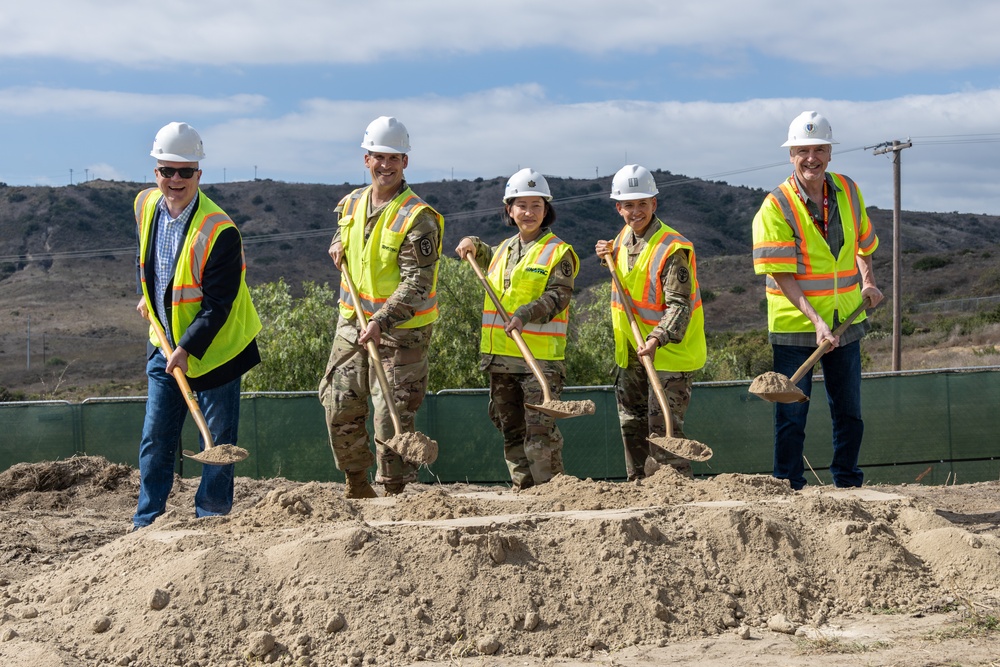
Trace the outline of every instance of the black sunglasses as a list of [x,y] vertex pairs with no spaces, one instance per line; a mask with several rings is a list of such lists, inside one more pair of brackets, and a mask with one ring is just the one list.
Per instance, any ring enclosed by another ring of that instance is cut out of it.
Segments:
[[190,179],[200,170],[197,168],[185,167],[181,168],[165,167],[156,167],[157,170],[163,178],[168,179],[172,178],[177,173],[182,179]]

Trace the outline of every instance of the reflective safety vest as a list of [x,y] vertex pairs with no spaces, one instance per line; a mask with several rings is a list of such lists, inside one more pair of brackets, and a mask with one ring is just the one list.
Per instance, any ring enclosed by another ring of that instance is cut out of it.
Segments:
[[[835,193],[844,243],[835,259],[828,243],[816,226],[795,187],[793,175],[767,196],[753,221],[753,254],[755,273],[767,274],[766,293],[768,308],[768,329],[774,333],[806,333],[815,331],[814,324],[782,293],[771,273],[793,273],[797,283],[812,306],[831,328],[835,327],[834,312],[841,321],[861,304],[861,276],[857,264],[857,255],[868,256],[878,247],[878,238],[866,212],[861,192],[852,180],[840,174],[829,173]],[[866,320],[866,314],[862,312],[855,322]]]
[[[494,254],[487,274],[487,278],[508,314],[512,315],[516,309],[537,299],[544,293],[551,272],[556,269],[567,255],[572,259],[574,279],[579,270],[579,259],[573,248],[550,232],[544,232],[511,271],[509,288],[504,291],[504,280],[511,247],[518,237],[512,237],[502,242]],[[565,355],[569,310],[569,305],[548,323],[525,322],[521,334],[533,356],[543,360],[563,360]],[[480,352],[522,358],[516,342],[505,333],[503,319],[487,294],[483,308]]]
[[[193,213],[178,256],[172,283],[170,328],[172,340],[179,341],[202,308],[202,271],[221,232],[230,228],[237,229],[229,216],[199,190],[197,206]],[[243,256],[241,279],[238,292],[226,321],[201,359],[189,355],[187,376],[192,378],[201,376],[233,359],[248,346],[262,328],[260,319],[253,305],[245,278],[246,264]],[[149,312],[155,316],[156,310],[152,303],[151,288],[145,281],[145,264],[150,245],[155,242],[153,235],[153,223],[162,194],[156,187],[140,192],[135,201],[135,215],[139,233],[142,290]],[[158,348],[160,344],[150,325],[149,333],[150,341]]]
[[[367,241],[364,238],[371,186],[353,191],[341,201],[340,236],[351,277],[357,288],[365,315],[370,318],[394,292],[402,280],[398,260],[399,250],[420,211],[428,210],[436,217],[439,229],[437,253],[441,254],[444,232],[444,218],[416,195],[411,189],[407,188],[391,201],[381,213]],[[430,324],[438,318],[437,291],[438,264],[434,266],[433,285],[429,296],[421,302],[410,304],[415,310],[414,317],[396,326],[402,328],[415,328]],[[347,319],[354,318],[354,302],[342,276],[340,290],[340,314]]]
[[625,225],[614,240],[612,250],[619,276],[628,296],[620,294],[616,287],[612,285],[612,320],[615,343],[615,361],[619,367],[626,368],[628,363],[628,348],[637,349],[625,309],[631,307],[644,341],[660,321],[667,308],[661,277],[670,256],[679,251],[687,251],[689,256],[691,313],[689,323],[682,341],[658,347],[654,355],[654,366],[658,371],[677,372],[693,372],[703,367],[708,356],[704,327],[704,314],[697,274],[695,253],[691,242],[657,218],[650,224],[658,224],[659,228],[636,259],[633,269],[628,270],[628,253],[623,244],[629,227]]

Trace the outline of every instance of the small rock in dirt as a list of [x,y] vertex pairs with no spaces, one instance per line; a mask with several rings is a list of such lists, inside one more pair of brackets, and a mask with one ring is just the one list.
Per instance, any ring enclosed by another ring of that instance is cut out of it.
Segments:
[[478,639],[476,645],[477,650],[480,655],[494,655],[499,650],[500,644],[496,637],[491,635],[487,635]]
[[533,611],[526,614],[524,622],[524,629],[528,631],[533,631],[539,624],[541,619],[538,613]]
[[150,594],[148,600],[149,608],[153,610],[162,610],[169,604],[170,598],[169,592],[159,588],[155,588]]
[[275,645],[275,637],[271,634],[265,631],[260,631],[251,634],[248,649],[248,653],[253,656],[257,657],[261,657],[272,651]]
[[774,632],[793,635],[797,629],[796,626],[787,619],[784,614],[775,614],[767,620],[767,628]]
[[27,619],[33,619],[38,617],[38,612],[36,608],[32,607],[27,607],[29,608],[24,609],[22,613],[22,618]]
[[328,633],[338,632],[346,626],[346,620],[342,613],[337,612],[330,618],[324,630]]
[[742,625],[737,628],[735,632],[738,637],[742,640],[749,640],[751,637],[751,631],[749,626],[746,625]]
[[6,628],[0,636],[0,641],[6,642],[11,640],[19,636],[15,630],[11,628]]
[[94,633],[102,633],[107,631],[111,626],[111,619],[106,616],[100,616],[93,619],[91,623],[91,628]]

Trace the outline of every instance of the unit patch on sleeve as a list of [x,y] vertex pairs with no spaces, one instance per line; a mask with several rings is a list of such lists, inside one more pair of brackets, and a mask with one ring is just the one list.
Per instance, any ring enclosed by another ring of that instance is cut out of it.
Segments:
[[428,257],[432,255],[434,251],[434,246],[430,238],[424,237],[419,240],[418,245],[418,249],[421,255],[425,257]]
[[569,277],[572,275],[573,269],[571,262],[568,260],[563,260],[560,265],[561,270],[564,276]]

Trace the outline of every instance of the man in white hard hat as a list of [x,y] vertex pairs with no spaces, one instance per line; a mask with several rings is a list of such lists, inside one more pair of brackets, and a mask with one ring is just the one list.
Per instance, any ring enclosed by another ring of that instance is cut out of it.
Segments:
[[[329,361],[319,386],[319,396],[325,410],[330,442],[337,468],[346,474],[345,498],[376,498],[367,473],[373,462],[377,463],[376,481],[383,483],[386,495],[398,494],[417,477],[417,467],[385,445],[395,434],[386,399],[395,401],[404,432],[413,432],[415,416],[426,394],[429,368],[428,351],[433,323],[438,317],[436,286],[439,259],[444,232],[444,218],[409,189],[404,178],[410,147],[408,131],[396,118],[383,116],[368,124],[361,146],[365,149],[364,162],[371,175],[371,185],[351,192],[337,205],[338,227],[328,251],[336,266],[348,271],[358,289],[369,324],[362,331],[345,281],[341,283],[339,317]],[[377,346],[395,395],[386,398],[378,387],[364,346],[372,340]],[[369,395],[374,403],[376,458],[371,453],[366,423]]]
[[[153,317],[163,329],[174,351],[167,358],[151,328],[147,358],[148,398],[139,455],[140,487],[137,508],[133,518],[134,529],[147,526],[163,512],[172,486],[179,435],[188,410],[182,393],[172,373],[176,367],[183,371],[196,397],[215,443],[237,444],[241,376],[261,361],[255,338],[262,326],[253,305],[245,279],[245,264],[241,235],[229,216],[200,190],[200,162],[205,156],[200,134],[187,123],[172,122],[160,129],[154,140],[151,154],[156,160],[154,171],[157,187],[144,190],[136,197],[134,209],[138,233],[138,283],[142,296],[136,308],[143,317]],[[195,501],[195,512],[198,517],[227,514],[233,503],[234,465],[204,465]]]
[[[833,456],[830,469],[836,487],[860,487],[864,478],[858,462],[862,438],[860,340],[870,328],[864,312],[838,336],[832,332],[869,297],[873,308],[884,298],[876,285],[871,258],[879,243],[858,187],[849,177],[826,171],[832,157],[833,133],[828,119],[814,111],[803,112],[791,122],[784,146],[788,148],[794,173],[767,196],[753,220],[753,257],[756,274],[766,276],[769,339],[773,349],[774,371],[789,378],[825,340],[832,348],[820,358],[833,425]],[[775,403],[774,478],[788,479],[792,489],[801,490],[806,483],[803,461],[804,440],[809,403]],[[808,398],[811,392],[812,368],[797,385]]]
[[[624,224],[613,242],[598,240],[595,249],[598,255],[616,266],[627,295],[619,294],[616,286],[612,287],[612,318],[615,342],[615,359],[618,369],[615,387],[625,452],[626,473],[630,481],[645,478],[646,461],[651,455],[657,463],[670,465],[683,475],[693,476],[690,461],[651,445],[648,440],[651,434],[665,435],[665,418],[638,356],[650,356],[668,399],[673,436],[684,439],[684,416],[689,405],[694,372],[703,367],[706,359],[704,315],[697,276],[695,252],[692,243],[656,216],[658,187],[650,170],[635,164],[621,168],[613,177],[611,197]],[[645,342],[637,348],[624,308],[631,308]]]

